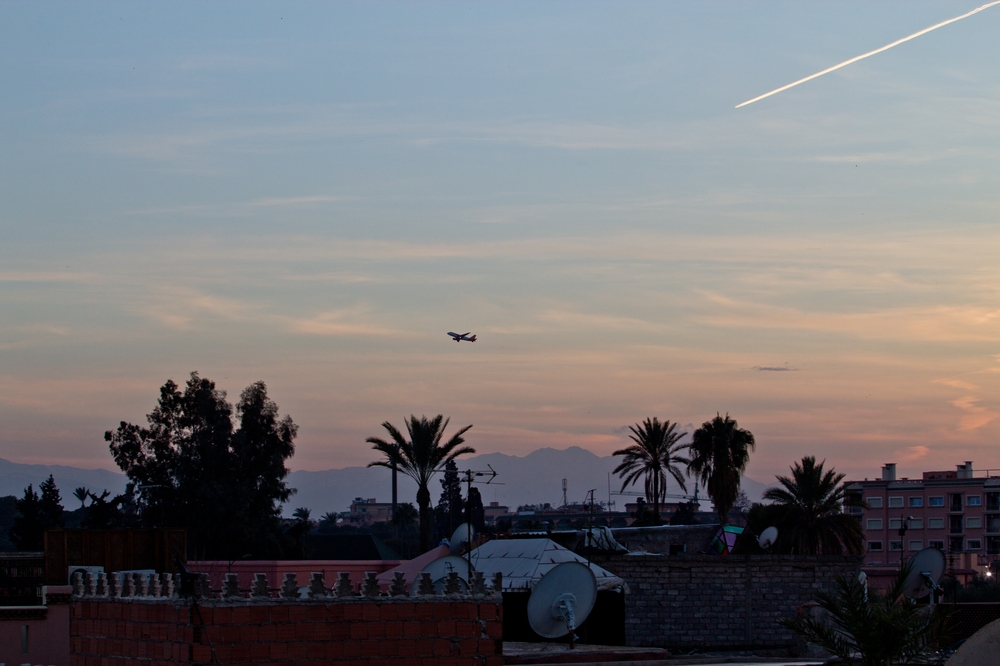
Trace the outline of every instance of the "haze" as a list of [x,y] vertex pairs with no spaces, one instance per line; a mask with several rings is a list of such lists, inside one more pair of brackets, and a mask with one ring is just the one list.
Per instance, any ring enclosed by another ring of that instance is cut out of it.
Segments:
[[[895,461],[903,477],[969,460],[998,467],[1000,360],[1000,11],[987,11],[737,111],[733,104],[976,7],[976,2],[339,4],[27,3],[0,3],[0,424],[0,457],[22,462],[114,468],[101,434],[122,420],[143,421],[164,381],[198,370],[235,396],[257,378],[300,427],[293,469],[344,467],[373,460],[366,438],[411,414],[447,414],[478,451],[523,455],[538,448],[580,446],[604,457],[626,442],[625,426],[649,416],[695,425],[727,411],[759,441],[747,473],[766,482],[801,456],[814,454],[851,476],[874,476],[882,462]],[[476,344],[453,344],[446,331],[476,332]]]

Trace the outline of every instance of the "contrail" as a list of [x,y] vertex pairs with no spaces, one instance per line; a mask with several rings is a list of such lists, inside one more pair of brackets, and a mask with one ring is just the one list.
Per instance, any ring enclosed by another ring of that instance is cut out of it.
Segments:
[[794,82],[739,104],[735,108],[740,108],[826,74],[876,54],[880,53],[905,42],[947,25],[969,17],[992,6],[1000,4],[1000,0],[994,0],[967,13],[942,22],[922,30],[877,49],[858,56]]

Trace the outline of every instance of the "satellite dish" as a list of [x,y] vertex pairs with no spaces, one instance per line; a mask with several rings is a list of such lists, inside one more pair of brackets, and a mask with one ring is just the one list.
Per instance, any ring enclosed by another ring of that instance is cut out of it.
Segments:
[[937,588],[937,582],[945,571],[946,561],[944,553],[936,547],[929,547],[919,551],[910,558],[908,562],[910,572],[905,581],[903,587],[904,595],[912,599],[919,599],[929,594]]
[[461,591],[466,593],[469,589],[469,564],[465,559],[452,555],[448,555],[428,563],[415,578],[411,587],[411,596],[416,596],[418,591],[420,579],[423,573],[429,573],[436,589],[439,593],[444,591],[449,574],[453,572],[458,574]]
[[557,638],[568,634],[572,635],[576,628],[585,621],[594,606],[597,596],[597,584],[593,571],[587,566],[579,562],[565,562],[558,565],[545,574],[532,592],[527,605],[527,613],[530,626],[539,635],[545,638]]
[[765,529],[758,538],[758,543],[762,549],[766,550],[772,546],[776,540],[778,535],[778,531],[776,527],[772,526]]
[[468,523],[462,523],[454,532],[450,541],[450,551],[452,555],[459,555],[465,552],[465,547],[472,540],[474,533]]

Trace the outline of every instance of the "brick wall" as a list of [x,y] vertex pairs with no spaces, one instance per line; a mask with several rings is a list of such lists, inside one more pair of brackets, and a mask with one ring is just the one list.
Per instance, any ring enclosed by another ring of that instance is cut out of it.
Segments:
[[764,555],[732,556],[690,555],[686,556],[617,556],[595,557],[594,562],[623,578],[629,586],[625,614],[626,644],[632,646],[655,646],[679,649],[718,649],[792,647],[796,645],[795,635],[778,624],[778,618],[794,616],[795,607],[810,601],[818,590],[832,590],[835,576],[858,576],[861,559],[854,557],[831,557]]
[[150,666],[186,663],[255,663],[310,664],[335,663],[353,666],[502,666],[502,604],[498,595],[482,597],[396,597],[286,601],[282,600],[236,601],[203,598],[195,605],[182,599],[106,598],[77,598],[71,606],[70,633],[72,666],[114,666],[141,662]]

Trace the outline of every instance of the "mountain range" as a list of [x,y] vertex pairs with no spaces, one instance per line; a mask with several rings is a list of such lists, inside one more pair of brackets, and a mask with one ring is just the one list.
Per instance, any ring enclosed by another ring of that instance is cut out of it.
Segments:
[[[562,504],[562,479],[567,481],[566,497],[569,502],[583,502],[592,489],[598,502],[613,501],[617,510],[623,510],[626,502],[634,501],[634,497],[613,494],[621,489],[621,482],[612,472],[621,459],[613,456],[601,457],[578,446],[562,450],[542,448],[521,457],[499,453],[482,454],[459,460],[458,469],[488,472],[490,467],[498,473],[492,483],[478,486],[485,504],[494,501],[515,509],[518,505],[551,503],[554,507]],[[288,478],[289,486],[298,489],[283,509],[288,517],[296,507],[308,507],[316,519],[328,512],[337,513],[348,509],[352,500],[358,497],[386,502],[391,500],[391,473],[385,468],[350,467],[318,471],[292,471]],[[53,475],[67,509],[76,508],[72,490],[82,486],[100,494],[105,488],[113,494],[123,493],[127,479],[123,474],[101,469],[90,470],[57,465],[25,465],[0,459],[0,496],[9,495],[22,496],[25,487],[32,483],[36,489],[40,482]],[[416,484],[401,473],[398,480],[399,502],[415,502]],[[768,486],[744,475],[741,486],[751,500],[758,501]],[[441,491],[438,476],[432,484],[431,493],[435,504]],[[675,494],[681,490],[671,477],[668,484],[668,493]],[[641,492],[641,485],[625,489],[630,492]],[[693,484],[688,482],[688,492],[694,492]],[[707,501],[702,503],[703,510],[711,507]],[[698,495],[708,497],[702,487]]]

